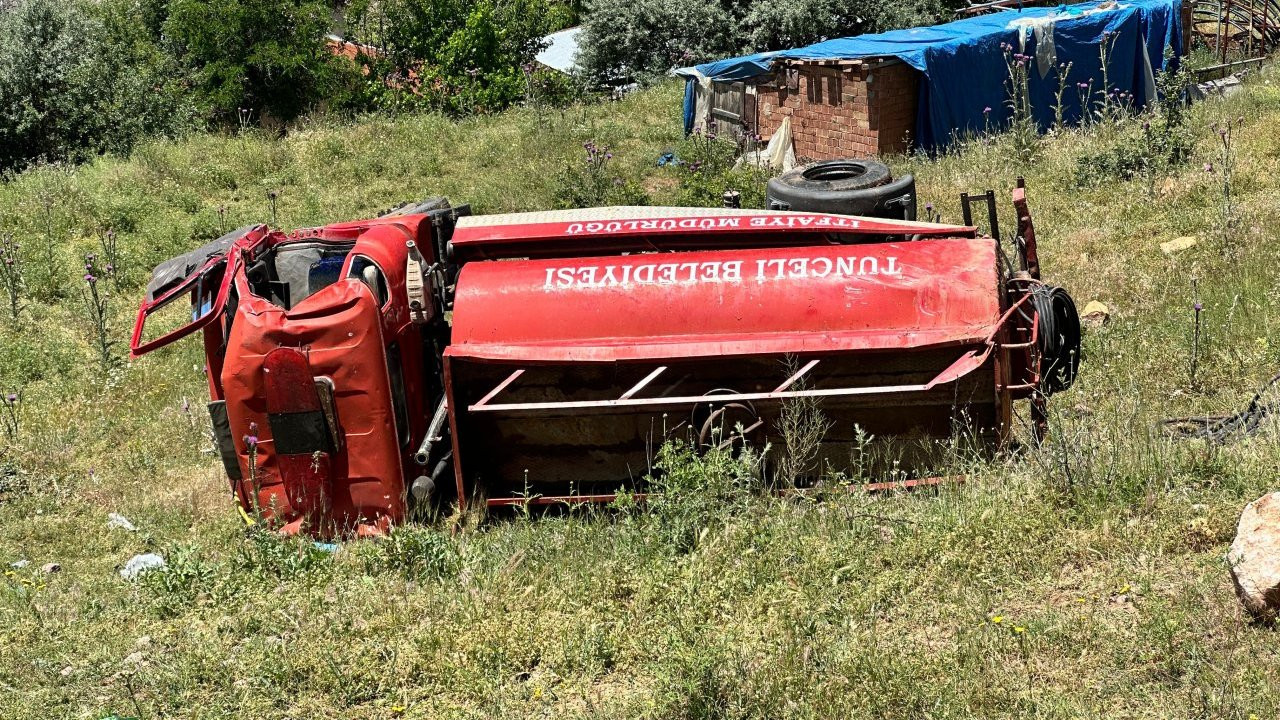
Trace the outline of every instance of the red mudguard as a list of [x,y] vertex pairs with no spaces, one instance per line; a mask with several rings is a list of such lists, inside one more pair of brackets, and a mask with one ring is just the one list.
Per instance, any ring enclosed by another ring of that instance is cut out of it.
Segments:
[[278,348],[267,355],[263,364],[265,398],[270,428],[274,439],[279,472],[290,507],[302,515],[308,527],[324,535],[332,529],[329,514],[332,504],[329,473],[332,444],[328,427],[307,358],[301,351],[291,348]]

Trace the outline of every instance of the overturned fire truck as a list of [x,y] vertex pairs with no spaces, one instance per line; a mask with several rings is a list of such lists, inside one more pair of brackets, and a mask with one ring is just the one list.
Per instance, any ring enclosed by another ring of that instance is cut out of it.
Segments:
[[440,198],[378,218],[288,232],[250,225],[156,268],[130,346],[135,357],[202,330],[216,444],[242,508],[260,513],[289,533],[378,535],[428,503],[541,504],[609,500],[621,489],[643,494],[656,447],[674,436],[711,446],[744,437],[778,445],[777,416],[788,400],[814,397],[831,424],[821,451],[839,466],[862,430],[878,437],[949,438],[960,427],[993,448],[1011,437],[1013,401],[1026,399],[1041,430],[1047,396],[1071,385],[1079,363],[1080,326],[1069,295],[1041,281],[1034,231],[1021,182],[1014,196],[1019,232],[1007,242],[976,232],[965,200],[965,226],[787,210],[627,207],[477,216]]

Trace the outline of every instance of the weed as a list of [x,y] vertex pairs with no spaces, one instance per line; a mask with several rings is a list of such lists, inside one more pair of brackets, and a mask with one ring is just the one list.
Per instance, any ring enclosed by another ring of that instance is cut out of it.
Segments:
[[22,268],[22,260],[19,246],[14,240],[12,232],[0,233],[0,284],[4,288],[11,320],[16,323],[21,310],[20,297],[24,286]]
[[[1233,186],[1236,157],[1234,142],[1234,133],[1245,123],[1242,115],[1235,122],[1229,119],[1213,123],[1210,128],[1217,136],[1217,170],[1221,179],[1220,184],[1220,226],[1221,248],[1226,255],[1233,255],[1237,249],[1236,245],[1235,230],[1238,220],[1233,194]],[[1206,163],[1205,172],[1212,174],[1215,170],[1213,163]]]
[[108,229],[99,234],[99,244],[104,264],[103,270],[105,275],[111,280],[113,290],[120,291],[121,279],[124,269],[120,252],[118,238],[114,230]]
[[614,155],[607,145],[599,145],[594,141],[588,141],[583,144],[586,157],[579,165],[567,167],[560,176],[560,183],[556,193],[556,205],[563,208],[577,208],[616,205],[648,205],[648,198],[634,182],[626,180],[614,172],[611,168]]
[[0,425],[9,441],[15,441],[21,426],[22,399],[21,394],[18,390],[14,389],[0,397]]
[[1011,111],[1008,130],[1016,156],[1024,164],[1030,162],[1035,153],[1040,141],[1039,128],[1033,114],[1029,85],[1029,64],[1032,58],[1028,55],[1013,52],[1013,46],[1007,43],[1001,43],[1006,63],[1008,76],[1005,81],[1006,93],[1006,103]]
[[1188,368],[1189,374],[1189,385],[1193,390],[1198,389],[1197,374],[1200,364],[1203,305],[1200,300],[1198,279],[1192,277],[1191,281],[1192,299],[1192,327]]
[[742,130],[722,134],[718,132],[719,124],[713,120],[705,132],[698,126],[682,144],[679,152],[682,162],[678,167],[683,169],[680,175],[677,196],[677,204],[694,207],[713,207],[722,204],[726,192],[737,192],[740,207],[763,208],[765,200],[764,189],[772,170],[758,162],[737,164],[736,160],[760,149],[760,137]]
[[99,356],[102,375],[106,376],[115,361],[110,348],[116,343],[110,339],[109,320],[109,295],[99,282],[104,277],[110,278],[114,273],[114,266],[108,265],[102,270],[98,269],[96,255],[89,254],[85,256],[85,271],[83,278],[85,285],[81,291],[87,317],[94,330],[95,349]]
[[1064,106],[1063,99],[1070,84],[1069,79],[1070,73],[1073,63],[1060,63],[1054,67],[1055,77],[1057,81],[1057,88],[1054,95],[1054,129],[1064,129]]
[[[782,403],[778,421],[778,433],[786,449],[778,465],[777,477],[785,486],[795,486],[803,479],[812,477],[818,469],[817,462],[820,448],[832,426],[831,420],[822,412],[818,398],[810,396],[786,398]],[[793,377],[800,369],[796,360],[789,359],[786,367],[788,377]],[[791,388],[795,390],[802,390],[805,386],[803,382],[797,382]]]
[[403,526],[394,529],[385,537],[376,541],[374,550],[365,553],[365,568],[372,573],[390,569],[400,573],[405,579],[420,582],[442,581],[456,577],[462,566],[460,553],[455,543],[437,529],[419,527]]

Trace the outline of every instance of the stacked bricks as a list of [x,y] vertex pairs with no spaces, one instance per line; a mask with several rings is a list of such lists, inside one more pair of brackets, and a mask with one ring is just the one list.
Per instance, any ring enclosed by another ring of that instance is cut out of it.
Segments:
[[895,59],[846,61],[797,61],[777,69],[772,83],[757,85],[758,133],[766,139],[776,132],[784,117],[790,117],[794,148],[797,158],[805,161],[878,155],[905,151],[909,148],[915,122],[919,74],[915,69]]

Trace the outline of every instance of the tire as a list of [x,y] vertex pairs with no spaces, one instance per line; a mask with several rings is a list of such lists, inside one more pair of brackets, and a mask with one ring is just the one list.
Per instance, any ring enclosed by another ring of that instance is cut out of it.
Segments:
[[887,184],[891,178],[890,169],[884,164],[870,159],[843,159],[818,162],[796,168],[776,178],[778,182],[797,191],[818,193],[860,190]]
[[817,163],[794,170],[769,180],[767,188],[768,208],[787,210],[906,220],[916,220],[915,182],[910,174],[893,181],[887,166],[874,161],[855,160],[839,161]]

